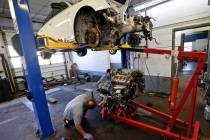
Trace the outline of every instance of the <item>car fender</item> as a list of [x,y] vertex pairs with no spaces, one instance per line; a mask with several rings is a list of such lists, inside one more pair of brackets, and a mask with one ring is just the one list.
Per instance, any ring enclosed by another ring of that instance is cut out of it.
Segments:
[[74,21],[79,10],[83,8],[84,7],[89,7],[96,11],[100,11],[101,10],[110,8],[110,4],[105,0],[84,0],[80,2],[68,7],[68,8],[64,10],[60,13],[55,16],[51,19],[39,30],[37,34],[40,35],[44,35],[49,36],[56,39],[61,39],[71,41],[75,41],[74,30]]

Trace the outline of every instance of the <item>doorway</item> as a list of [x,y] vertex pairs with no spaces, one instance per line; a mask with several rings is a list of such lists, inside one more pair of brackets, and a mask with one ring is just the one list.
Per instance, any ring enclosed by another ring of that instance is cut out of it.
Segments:
[[[206,29],[205,31],[201,31],[191,32],[189,34],[189,31],[185,33],[184,34],[181,40],[182,43],[183,41],[184,51],[189,52],[193,51],[194,52],[198,52],[196,51],[203,52],[207,52],[208,44],[208,32]],[[184,61],[183,61],[181,66],[179,70],[182,74],[192,74],[197,66],[197,64],[195,60],[186,60]],[[206,67],[204,67],[204,72],[206,72]]]

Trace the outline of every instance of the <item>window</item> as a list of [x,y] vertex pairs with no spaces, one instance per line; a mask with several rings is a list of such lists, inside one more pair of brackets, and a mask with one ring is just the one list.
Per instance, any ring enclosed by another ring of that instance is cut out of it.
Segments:
[[190,52],[191,50],[192,52],[192,42],[185,42],[184,45],[184,51]]
[[18,57],[19,56],[17,52],[16,51],[13,46],[9,45],[8,44],[8,48],[10,56],[11,57]]
[[13,68],[21,68],[22,66],[21,57],[14,57],[10,58]]
[[[39,63],[39,65],[47,65],[59,63],[64,63],[64,57],[62,52],[58,52],[52,55],[53,56],[49,59],[43,59],[41,56],[40,52],[38,50],[37,54]],[[9,45],[8,48],[9,53],[10,57],[10,60],[12,64],[13,68],[21,68],[23,63],[22,64],[21,56],[19,56],[15,49],[14,49],[12,45]]]
[[12,64],[13,68],[21,68],[22,67],[22,63],[21,58],[13,47],[12,45],[8,45],[8,49],[10,57],[10,60]]

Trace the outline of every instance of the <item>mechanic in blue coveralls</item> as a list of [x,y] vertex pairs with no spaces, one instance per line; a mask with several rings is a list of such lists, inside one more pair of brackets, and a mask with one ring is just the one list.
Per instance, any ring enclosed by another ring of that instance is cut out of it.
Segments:
[[75,127],[80,134],[82,135],[85,140],[93,140],[93,135],[85,131],[85,126],[84,126],[87,121],[85,117],[85,115],[88,110],[88,109],[92,109],[96,107],[96,101],[92,98],[94,97],[90,97],[86,94],[83,94],[76,97],[67,104],[63,114],[64,120],[64,126],[66,127],[75,126]]

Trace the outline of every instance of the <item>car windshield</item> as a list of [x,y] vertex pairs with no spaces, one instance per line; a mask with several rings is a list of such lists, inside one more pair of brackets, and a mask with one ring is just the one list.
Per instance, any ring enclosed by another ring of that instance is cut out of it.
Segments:
[[125,4],[127,0],[113,0],[121,4]]
[[44,23],[48,22],[51,18],[55,16],[62,11],[68,7],[68,6],[65,2],[61,2],[59,3],[51,3],[51,8],[52,10],[51,11],[46,18],[44,22]]

